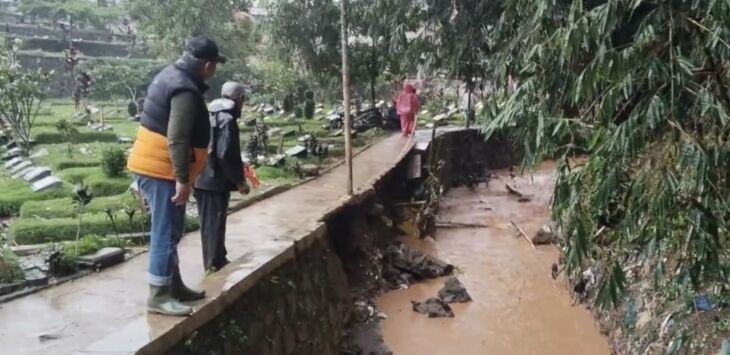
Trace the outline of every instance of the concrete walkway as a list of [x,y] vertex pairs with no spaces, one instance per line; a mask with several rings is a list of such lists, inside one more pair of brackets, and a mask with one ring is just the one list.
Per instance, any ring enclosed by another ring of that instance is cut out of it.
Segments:
[[[179,318],[145,315],[144,307],[148,289],[146,279],[147,254],[113,268],[19,299],[0,305],[0,354],[66,354],[84,350],[90,353],[125,353],[136,350],[141,342],[154,338],[174,327]],[[346,170],[344,164],[316,179],[230,215],[228,223],[227,246],[230,260],[236,260],[235,280],[241,280],[244,274],[250,273],[290,246],[297,237],[317,228],[318,222],[325,213],[343,204]],[[415,143],[395,134],[374,145],[354,158],[354,186],[358,189],[367,189],[372,181],[392,168],[399,158],[400,153],[409,149]],[[189,285],[200,285],[204,277],[199,233],[191,233],[182,240],[179,250],[183,275]],[[209,296],[216,298],[232,279],[228,277],[218,282],[208,280],[203,284]],[[431,132],[419,132],[418,136],[427,141]],[[115,337],[100,342],[112,332]],[[228,267],[220,273],[231,272]]]

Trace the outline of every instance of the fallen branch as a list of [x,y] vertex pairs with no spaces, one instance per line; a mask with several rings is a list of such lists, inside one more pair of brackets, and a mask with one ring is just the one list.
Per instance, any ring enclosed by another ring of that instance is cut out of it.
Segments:
[[488,228],[489,226],[485,224],[475,223],[471,223],[451,222],[437,222],[436,225],[437,228]]
[[[532,247],[535,257],[542,265],[547,267],[547,266],[539,257],[538,252],[534,244],[527,235],[522,228],[518,225],[512,220],[509,222],[518,230],[520,235],[526,240],[527,240],[531,247]],[[553,287],[557,288],[556,280],[552,278]],[[551,270],[552,272],[552,267]]]
[[523,197],[524,195],[520,192],[508,184],[505,184],[505,186],[509,193],[510,193],[519,197]]
[[527,235],[522,228],[513,221],[511,219],[510,223],[518,230],[520,235],[526,240],[527,240],[530,245],[535,252],[537,252],[537,250],[535,246]]

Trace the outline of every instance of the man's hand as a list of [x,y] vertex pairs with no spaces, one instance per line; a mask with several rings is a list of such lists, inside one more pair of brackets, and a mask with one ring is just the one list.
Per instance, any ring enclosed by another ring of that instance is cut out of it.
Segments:
[[172,201],[175,205],[180,206],[184,206],[188,202],[189,196],[191,192],[191,183],[186,183],[176,182],[176,194],[172,197]]
[[249,194],[250,190],[249,186],[245,183],[238,185],[238,187],[237,187],[240,194],[245,195]]

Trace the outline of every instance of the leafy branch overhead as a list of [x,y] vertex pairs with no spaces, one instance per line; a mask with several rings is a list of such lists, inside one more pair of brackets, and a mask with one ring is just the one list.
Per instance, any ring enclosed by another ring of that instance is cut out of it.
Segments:
[[[673,282],[697,288],[729,280],[728,247],[730,148],[730,44],[730,2],[701,0],[644,2],[620,0],[580,1],[507,0],[502,2],[503,13],[490,38],[501,50],[494,58],[500,97],[486,108],[482,124],[489,134],[510,127],[525,154],[525,162],[532,165],[546,158],[561,157],[554,201],[554,217],[562,229],[568,271],[575,274],[592,264],[606,271],[598,302],[611,306],[620,301],[628,270],[621,267],[637,258],[652,265],[658,285]],[[569,159],[574,153],[589,153],[584,162],[576,163]],[[509,85],[513,77],[517,84]]]

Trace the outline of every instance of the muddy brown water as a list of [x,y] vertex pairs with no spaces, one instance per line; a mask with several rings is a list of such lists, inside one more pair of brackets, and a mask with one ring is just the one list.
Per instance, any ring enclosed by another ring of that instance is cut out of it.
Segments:
[[[537,254],[510,224],[512,220],[531,236],[549,220],[549,202],[552,189],[554,165],[545,164],[530,175],[513,178],[506,171],[496,173],[497,177],[486,186],[482,185],[474,190],[459,188],[451,190],[445,198],[439,220],[460,223],[487,224],[489,228],[471,229],[439,229],[433,239],[417,240],[406,238],[406,242],[458,266],[457,275],[473,298],[473,303],[452,305],[456,318],[428,318],[411,310],[411,301],[420,301],[436,296],[446,279],[438,279],[414,285],[407,289],[389,292],[378,298],[378,308],[388,317],[381,322],[385,344],[397,355],[444,355],[535,354],[546,355],[587,354],[598,355],[611,353],[606,339],[599,332],[590,313],[583,306],[572,306],[571,296],[562,280],[552,281],[550,267],[558,258],[558,250],[553,246],[537,246]],[[508,182],[532,200],[521,204],[516,197],[508,193],[505,187]]]

